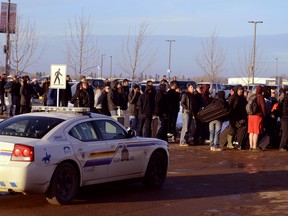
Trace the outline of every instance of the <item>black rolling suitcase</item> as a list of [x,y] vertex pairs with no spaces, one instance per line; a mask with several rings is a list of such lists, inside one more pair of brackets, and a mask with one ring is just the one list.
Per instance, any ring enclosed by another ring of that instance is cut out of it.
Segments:
[[244,148],[246,148],[248,143],[247,144],[248,140],[248,135],[247,131],[248,127],[247,125],[242,125],[241,127],[237,128],[235,136],[235,141],[236,143],[234,144],[237,144],[236,148],[246,149]]
[[214,100],[213,102],[208,105],[202,110],[198,112],[197,117],[200,121],[204,123],[208,123],[209,122],[220,118],[228,115],[229,112],[228,111],[220,100]]
[[267,133],[260,141],[259,144],[259,148],[262,148],[260,149],[265,150],[270,143],[270,137]]
[[228,126],[229,127],[228,125],[220,134],[219,140],[219,144],[221,148],[222,148],[227,145],[227,138],[229,130]]

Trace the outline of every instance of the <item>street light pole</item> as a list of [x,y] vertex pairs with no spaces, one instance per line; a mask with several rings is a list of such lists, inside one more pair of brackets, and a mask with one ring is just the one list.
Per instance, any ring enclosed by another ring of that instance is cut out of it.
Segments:
[[10,0],[8,0],[8,7],[7,14],[6,31],[6,50],[5,48],[6,54],[5,52],[6,56],[5,66],[6,68],[6,74],[7,76],[10,75],[10,8],[11,4]]
[[279,84],[278,73],[278,58],[274,59],[276,60],[276,76],[275,83],[278,87]]
[[168,72],[168,80],[170,83],[170,79],[171,67],[171,45],[174,41],[175,43],[175,40],[167,40],[165,41],[169,42],[169,56],[168,69],[167,74]]
[[108,56],[110,57],[110,80],[112,77],[112,56]]
[[254,41],[253,56],[252,71],[252,84],[254,84],[255,70],[255,66],[256,50],[256,25],[259,23],[263,23],[263,21],[248,21],[248,23],[253,23],[254,25]]
[[103,58],[105,55],[106,54],[102,54],[101,57],[101,72],[100,77],[102,80],[103,72]]

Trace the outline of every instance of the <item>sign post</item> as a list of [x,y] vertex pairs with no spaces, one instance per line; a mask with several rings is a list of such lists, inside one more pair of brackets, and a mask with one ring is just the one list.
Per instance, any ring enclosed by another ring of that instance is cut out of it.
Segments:
[[58,64],[60,65],[51,65],[50,86],[50,88],[55,89],[57,89],[57,108],[59,105],[59,89],[66,89],[66,65],[62,64]]

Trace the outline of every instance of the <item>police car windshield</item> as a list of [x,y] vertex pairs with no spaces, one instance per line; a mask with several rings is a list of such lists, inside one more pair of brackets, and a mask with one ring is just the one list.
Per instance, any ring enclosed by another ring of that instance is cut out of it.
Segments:
[[36,138],[40,139],[46,134],[53,128],[65,120],[62,119],[47,117],[23,116],[18,116],[20,117],[16,117],[7,119],[0,123],[0,135],[14,136],[19,137],[23,137]]

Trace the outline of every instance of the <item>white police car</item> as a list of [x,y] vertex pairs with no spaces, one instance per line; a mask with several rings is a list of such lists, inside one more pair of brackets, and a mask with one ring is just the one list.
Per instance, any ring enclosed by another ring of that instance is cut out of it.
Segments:
[[88,112],[85,108],[36,107],[32,109],[40,109],[45,111],[19,115],[5,120],[0,123],[0,191],[22,193],[43,193],[51,204],[69,204],[76,195],[79,187],[100,183],[135,178],[141,178],[145,186],[152,188],[161,188],[166,178],[169,156],[167,142],[153,138],[136,137],[135,131],[125,129],[120,123],[109,117]]

